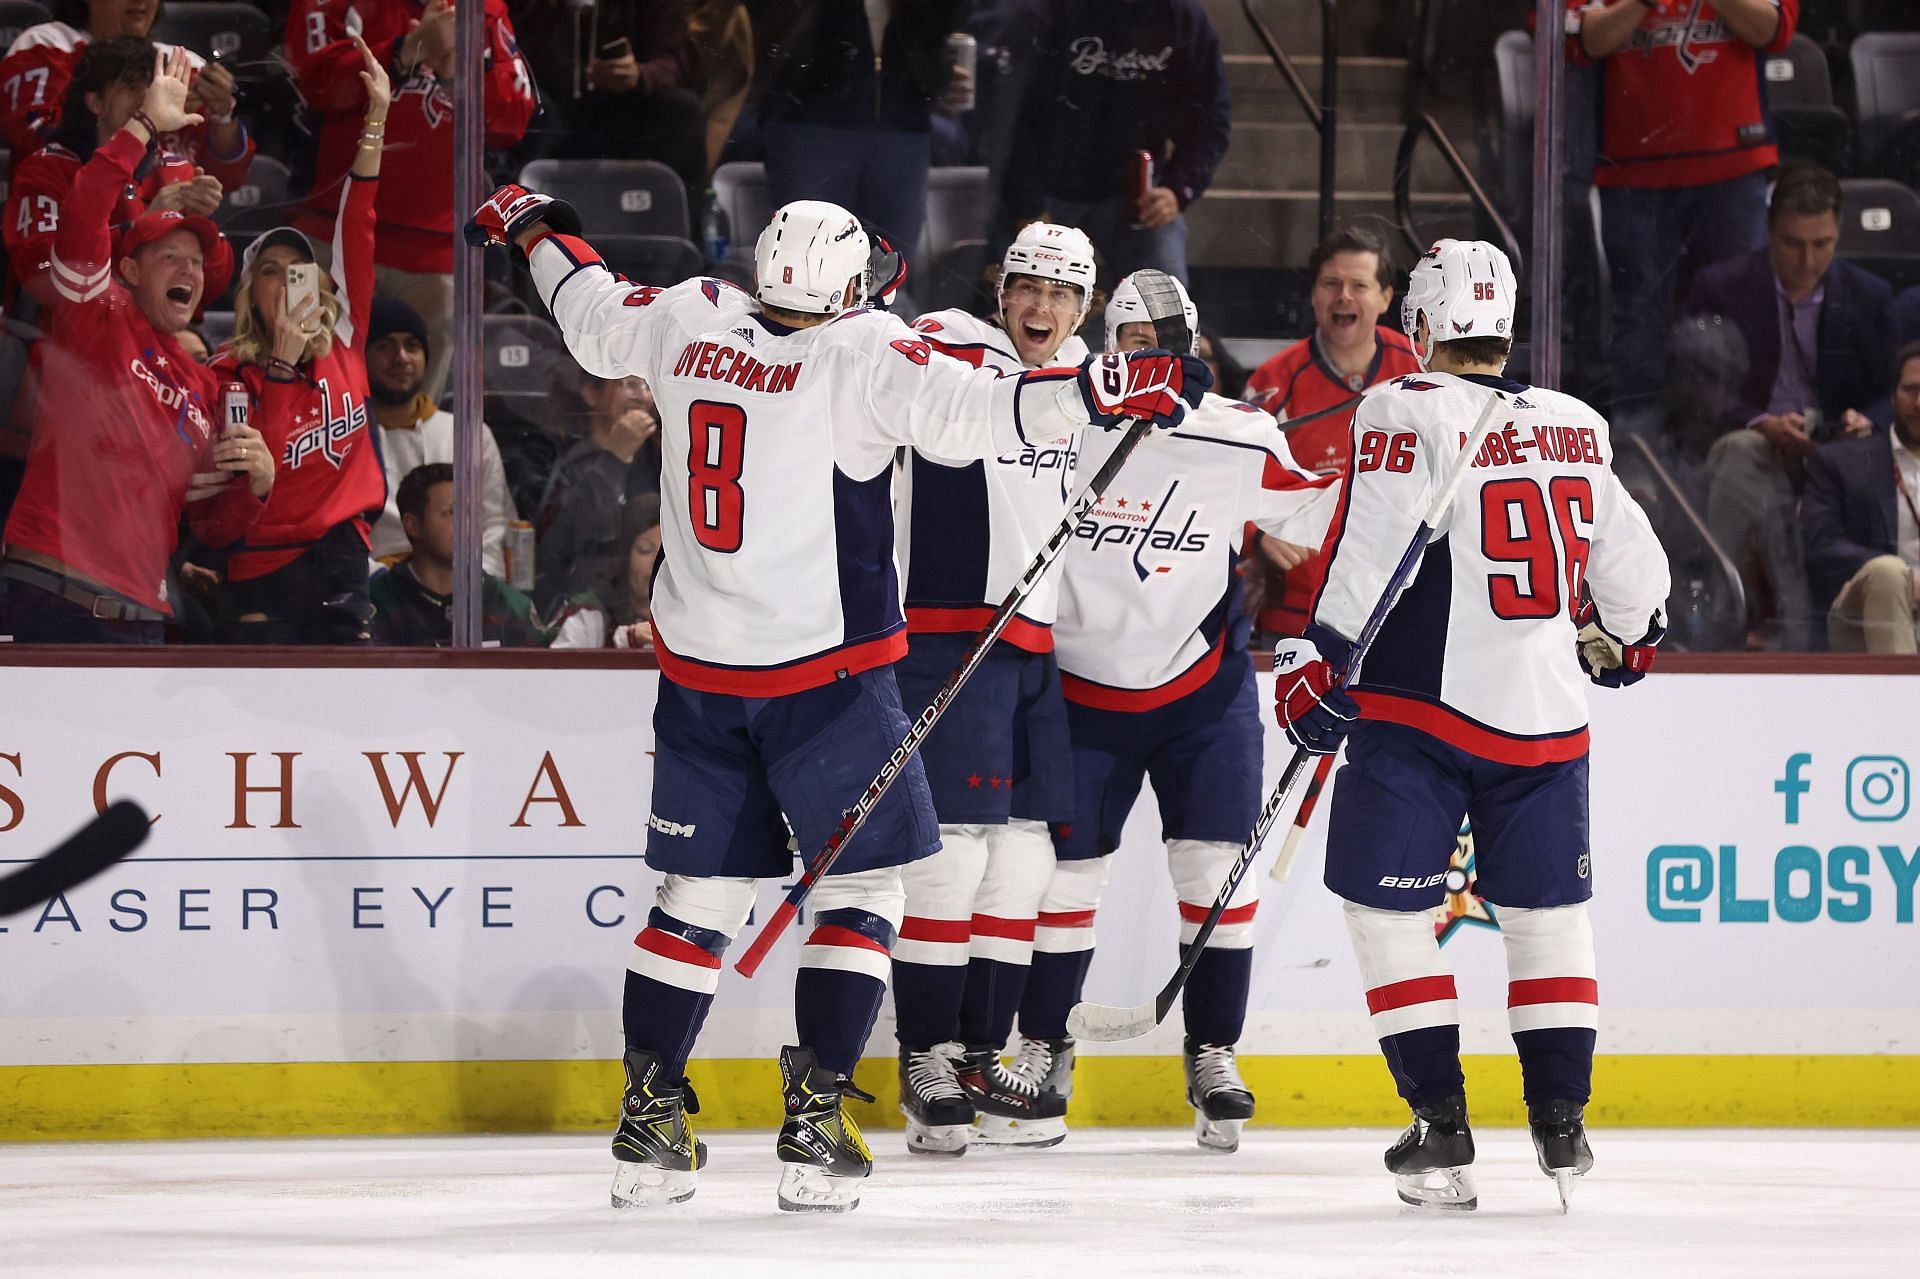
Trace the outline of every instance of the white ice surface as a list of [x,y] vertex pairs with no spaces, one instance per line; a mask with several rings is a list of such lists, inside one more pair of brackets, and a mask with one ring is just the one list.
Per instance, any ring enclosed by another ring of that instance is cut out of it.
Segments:
[[1379,1158],[1392,1133],[1255,1131],[1234,1157],[1202,1154],[1183,1131],[1078,1131],[1052,1152],[973,1152],[958,1161],[907,1157],[898,1131],[872,1134],[881,1162],[858,1210],[843,1217],[793,1217],[774,1210],[777,1167],[769,1134],[716,1134],[697,1197],[676,1209],[616,1212],[607,1205],[610,1162],[604,1138],[567,1136],[0,1146],[0,1273],[293,1274],[443,1273],[628,1277],[770,1274],[806,1279],[951,1275],[1101,1279],[1108,1275],[1433,1276],[1908,1275],[1920,1273],[1920,1192],[1914,1188],[1920,1134],[1596,1131],[1597,1166],[1564,1218],[1522,1131],[1479,1132],[1479,1212],[1439,1216],[1399,1206]]

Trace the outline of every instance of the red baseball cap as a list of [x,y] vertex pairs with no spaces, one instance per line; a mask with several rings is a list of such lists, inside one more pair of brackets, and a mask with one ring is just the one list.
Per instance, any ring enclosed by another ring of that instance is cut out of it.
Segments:
[[233,256],[231,246],[215,224],[206,217],[185,215],[177,210],[147,211],[121,233],[115,261],[135,255],[140,249],[177,231],[189,231],[200,241],[205,255],[203,299],[217,298],[224,291],[233,271]]

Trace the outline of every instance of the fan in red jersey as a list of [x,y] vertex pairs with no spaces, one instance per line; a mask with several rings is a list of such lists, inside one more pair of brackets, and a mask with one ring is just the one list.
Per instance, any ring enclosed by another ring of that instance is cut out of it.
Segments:
[[[274,498],[230,558],[218,629],[228,643],[368,643],[372,608],[368,592],[369,525],[385,505],[386,479],[369,427],[368,386],[364,350],[373,290],[375,205],[390,94],[388,73],[358,36],[366,109],[355,160],[341,189],[332,233],[333,276],[316,268],[312,242],[294,227],[275,228],[248,247],[235,305],[234,339],[212,365],[222,380],[244,382],[252,406],[270,426],[266,434],[280,469]],[[312,281],[302,297],[302,274]]]
[[40,431],[34,441],[21,491],[5,530],[5,560],[0,562],[0,632],[20,642],[158,643],[169,608],[166,575],[183,513],[201,539],[214,546],[228,544],[258,518],[274,480],[273,460],[259,432],[240,426],[221,433],[216,422],[219,379],[187,356],[174,337],[188,326],[205,293],[220,291],[231,272],[231,252],[211,222],[170,210],[146,213],[113,246],[109,220],[122,191],[157,136],[199,121],[185,109],[188,63],[176,50],[127,124],[95,152],[76,178],[54,247],[50,272],[64,302],[55,313],[43,386],[47,402],[61,407],[60,429]]

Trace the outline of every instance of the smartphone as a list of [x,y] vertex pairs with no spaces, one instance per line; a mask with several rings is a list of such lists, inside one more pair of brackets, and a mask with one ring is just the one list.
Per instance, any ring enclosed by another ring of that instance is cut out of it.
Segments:
[[286,269],[286,305],[288,314],[294,313],[301,305],[304,300],[311,299],[317,307],[319,299],[319,267],[313,263],[292,263]]
[[615,61],[631,56],[632,50],[630,39],[625,36],[601,46],[599,56],[602,60]]

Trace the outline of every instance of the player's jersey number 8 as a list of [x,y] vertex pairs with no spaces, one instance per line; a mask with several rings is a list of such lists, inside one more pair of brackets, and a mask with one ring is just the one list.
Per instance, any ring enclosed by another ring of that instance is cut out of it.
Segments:
[[742,545],[745,494],[739,482],[744,464],[746,413],[740,405],[696,400],[689,408],[690,441],[688,453],[688,505],[694,538],[704,548],[721,553],[736,553]]

